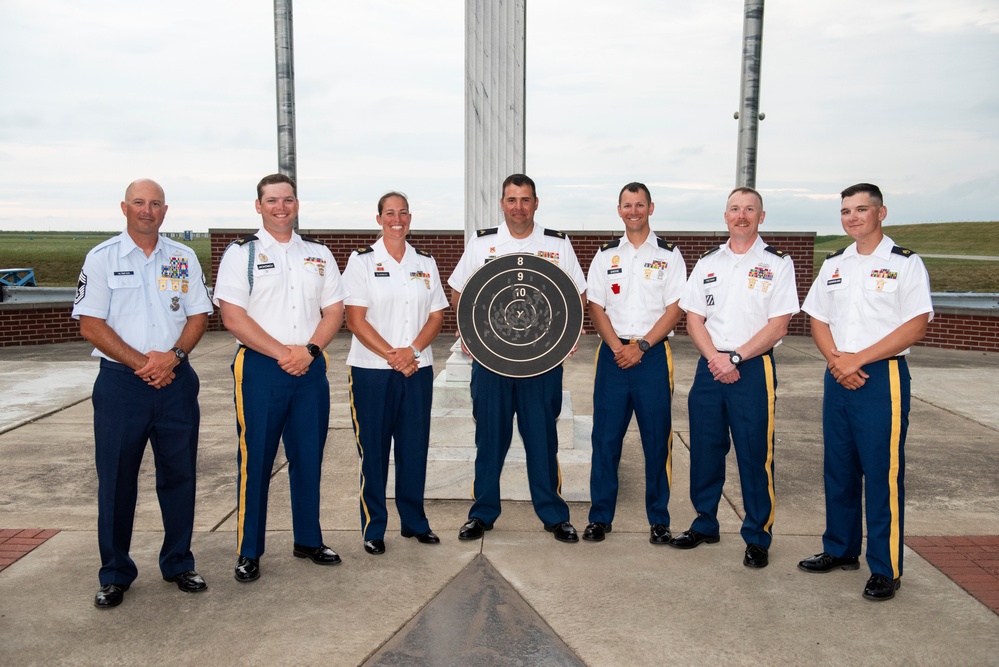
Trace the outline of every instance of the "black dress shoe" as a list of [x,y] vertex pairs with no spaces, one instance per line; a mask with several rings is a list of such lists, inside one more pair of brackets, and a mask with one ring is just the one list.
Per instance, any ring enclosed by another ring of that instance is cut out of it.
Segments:
[[874,601],[885,601],[894,598],[896,590],[900,589],[900,579],[892,579],[884,575],[876,574],[872,574],[866,584],[863,594],[863,598]]
[[207,589],[207,585],[203,578],[193,570],[180,573],[172,577],[164,577],[165,581],[176,583],[179,589],[184,592],[191,593],[201,592]]
[[597,542],[605,540],[605,534],[612,532],[612,524],[597,522],[590,522],[584,530],[582,540]]
[[238,559],[235,569],[234,577],[238,582],[245,583],[251,582],[259,579],[260,575],[259,560],[240,556]]
[[650,543],[658,545],[665,545],[669,544],[672,538],[672,534],[670,528],[663,524],[653,524],[650,528]]
[[803,560],[798,563],[798,569],[811,573],[827,573],[835,569],[851,570],[855,570],[859,569],[859,558],[855,556],[842,558],[834,557],[827,552],[823,552]]
[[472,517],[463,525],[459,531],[459,540],[467,541],[480,539],[483,535],[485,531],[492,530],[493,526],[485,524],[482,520],[476,517]]
[[109,584],[101,587],[97,593],[94,600],[94,606],[100,609],[105,609],[115,607],[121,604],[124,597],[124,593],[127,588],[116,584]]
[[745,566],[753,568],[764,568],[769,564],[768,555],[768,548],[755,544],[751,544],[747,546],[743,562]]
[[707,543],[712,544],[720,541],[719,535],[706,535],[692,529],[690,529],[670,540],[669,545],[676,548],[683,549],[691,549],[696,547],[702,543]]
[[410,538],[415,537],[419,543],[426,544],[436,544],[440,543],[440,539],[433,531],[428,531],[428,532],[419,534],[402,532],[403,537]]
[[379,539],[375,539],[373,540],[368,540],[364,541],[364,548],[367,553],[374,555],[380,555],[385,553],[385,544],[383,540]]
[[553,533],[553,537],[558,541],[568,543],[575,543],[579,541],[578,533],[568,520],[552,526],[545,526],[545,530]]
[[305,547],[294,543],[293,548],[294,557],[311,559],[313,563],[324,565],[335,565],[340,563],[341,559],[336,552],[324,544],[322,544],[318,547]]

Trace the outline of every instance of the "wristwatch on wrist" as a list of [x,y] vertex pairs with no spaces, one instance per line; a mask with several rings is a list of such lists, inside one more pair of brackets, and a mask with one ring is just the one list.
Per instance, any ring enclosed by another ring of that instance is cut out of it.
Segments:
[[644,339],[638,339],[637,345],[640,351],[644,353],[648,351],[651,347],[648,341]]
[[315,344],[310,342],[305,346],[307,350],[313,358],[318,358],[322,354],[322,350],[319,346]]
[[730,361],[734,366],[738,367],[743,361],[742,356],[736,352],[730,352]]
[[419,360],[421,356],[421,352],[414,346],[410,345],[412,346],[410,346],[413,351],[415,360]]
[[178,347],[175,347],[170,350],[175,354],[177,359],[178,363],[181,363],[187,359],[188,357],[187,353],[182,349]]

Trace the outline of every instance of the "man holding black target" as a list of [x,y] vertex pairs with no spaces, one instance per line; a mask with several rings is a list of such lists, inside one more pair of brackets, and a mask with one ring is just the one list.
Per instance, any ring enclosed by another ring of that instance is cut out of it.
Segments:
[[[491,528],[500,514],[500,475],[512,439],[514,414],[524,443],[530,492],[535,512],[557,541],[575,543],[579,536],[571,523],[567,504],[560,494],[561,480],[557,457],[558,445],[556,422],[561,410],[563,370],[561,364],[532,377],[511,377],[492,371],[473,359],[471,383],[476,449],[475,475],[469,521],[459,530],[459,540],[476,540]],[[533,219],[539,202],[534,181],[521,173],[506,178],[502,187],[501,207],[506,221],[498,227],[478,230],[475,238],[471,239],[448,282],[452,289],[452,304],[457,311],[461,293],[472,274],[484,264],[502,255],[526,253],[549,260],[568,274],[578,291],[581,301],[585,301],[586,280],[569,240],[563,233],[536,225]]]

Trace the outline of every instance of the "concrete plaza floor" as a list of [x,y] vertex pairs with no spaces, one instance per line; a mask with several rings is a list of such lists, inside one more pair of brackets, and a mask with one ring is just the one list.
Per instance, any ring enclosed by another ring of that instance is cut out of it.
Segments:
[[[326,541],[345,561],[328,569],[293,557],[286,462],[280,454],[271,486],[268,544],[259,581],[246,586],[235,581],[235,433],[230,370],[235,343],[227,333],[210,333],[190,357],[201,379],[202,426],[194,552],[210,590],[189,596],[161,579],[156,562],[162,536],[151,455],[144,460],[132,552],[141,573],[119,608],[103,611],[92,607],[98,567],[91,389],[97,366],[84,343],[0,349],[0,377],[4,406],[0,414],[0,528],[56,529],[60,532],[0,572],[0,664],[129,664],[524,665],[547,664],[624,665],[999,665],[999,617],[911,549],[906,549],[903,585],[894,601],[873,604],[860,598],[868,569],[817,576],[797,571],[796,561],[820,551],[823,528],[821,406],[823,361],[808,338],[789,337],[776,351],[778,380],[776,472],[777,514],[770,566],[758,571],[742,566],[742,501],[733,454],[729,456],[728,479],[720,512],[721,542],[686,551],[649,545],[643,497],[643,462],[636,426],[629,431],[621,466],[621,490],[613,532],[604,543],[560,544],[544,531],[528,502],[507,501],[496,527],[478,542],[458,542],[457,530],[467,517],[468,501],[428,500],[427,513],[443,544],[428,547],[402,538],[391,506],[386,555],[373,557],[361,549],[357,495],[358,462],[350,423],[344,362],[349,336],[340,335],[331,346],[332,420],[324,463],[322,517]],[[907,450],[907,536],[999,536],[999,355],[917,348],[910,357],[913,396]],[[688,496],[688,432],[686,402],[697,354],[686,336],[673,341],[676,372],[672,513],[674,533],[686,529],[694,515]],[[590,334],[566,365],[565,386],[571,390],[575,415],[592,415],[592,361],[597,339]],[[443,335],[434,348],[439,373],[453,338]],[[586,526],[587,503],[570,503],[576,529]]]

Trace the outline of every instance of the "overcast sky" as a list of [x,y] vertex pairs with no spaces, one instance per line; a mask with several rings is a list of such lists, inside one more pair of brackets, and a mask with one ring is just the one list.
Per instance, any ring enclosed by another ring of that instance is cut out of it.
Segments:
[[[255,181],[277,169],[272,1],[266,0],[103,0],[0,0],[0,228],[8,230],[118,230],[125,225],[118,206],[128,181],[151,176],[165,187],[170,208],[164,231],[259,225],[253,206]],[[767,228],[838,233],[838,191],[857,181],[877,182],[885,191],[890,223],[999,220],[999,4],[994,0],[770,0],[765,6],[758,186],[764,193]],[[646,181],[657,204],[652,226],[658,231],[723,229],[724,197],[735,183],[743,1],[725,0],[680,3],[657,0],[529,0],[527,26],[527,171],[539,184],[538,222],[568,230],[620,229],[615,210],[617,192],[628,180]],[[463,228],[464,8],[458,0],[336,2],[295,0],[294,13],[299,188],[303,228],[373,228],[376,198],[395,188],[410,195],[415,229]]]

